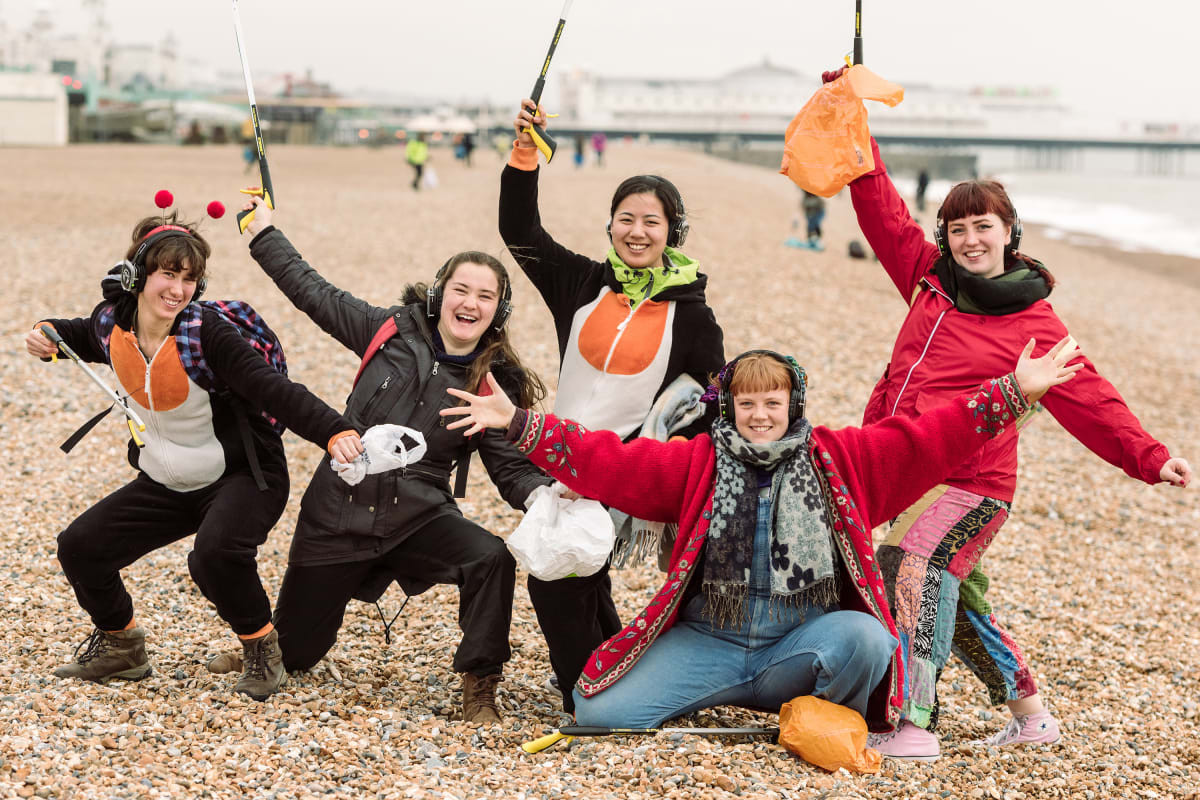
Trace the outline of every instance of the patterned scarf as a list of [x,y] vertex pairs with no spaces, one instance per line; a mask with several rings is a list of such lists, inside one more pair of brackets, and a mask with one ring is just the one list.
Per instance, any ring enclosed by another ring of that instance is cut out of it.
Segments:
[[794,422],[786,435],[775,443],[749,444],[729,421],[717,419],[711,431],[716,448],[717,472],[713,503],[713,516],[707,535],[704,574],[705,612],[717,628],[729,623],[744,623],[758,504],[757,469],[772,471],[770,588],[772,609],[778,604],[797,610],[803,620],[804,609],[812,605],[826,607],[839,601],[831,535],[823,493],[809,457],[810,424],[804,417]]
[[644,300],[653,298],[658,293],[669,287],[687,285],[697,280],[699,263],[673,248],[667,247],[664,252],[662,265],[648,268],[630,268],[617,255],[614,248],[610,248],[607,258],[624,293],[634,308]]

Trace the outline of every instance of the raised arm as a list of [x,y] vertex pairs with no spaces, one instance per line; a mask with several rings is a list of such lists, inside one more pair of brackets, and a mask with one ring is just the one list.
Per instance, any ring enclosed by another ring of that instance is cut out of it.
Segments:
[[861,229],[869,244],[906,303],[910,304],[919,281],[930,269],[938,257],[938,250],[935,244],[926,240],[924,232],[912,216],[888,175],[876,142],[872,136],[871,144],[875,165],[873,170],[850,183],[851,197]]
[[842,467],[854,501],[861,507],[871,528],[896,516],[941,481],[990,438],[1008,434],[1022,415],[1051,387],[1070,381],[1083,367],[1078,363],[1067,365],[1079,355],[1073,339],[1063,339],[1040,358],[1033,358],[1034,339],[1027,344],[1013,373],[987,381],[974,393],[958,397],[915,418],[894,415],[870,426],[832,431],[823,428],[818,439],[826,449],[817,455]]
[[247,230],[254,235],[250,245],[250,254],[293,304],[311,318],[320,328],[361,357],[376,331],[390,315],[388,309],[374,306],[331,284],[306,262],[285,236],[272,223],[272,211],[255,196],[252,203],[256,216]]
[[599,500],[643,519],[668,522],[678,520],[685,497],[689,465],[712,446],[707,438],[664,443],[641,437],[625,445],[612,431],[589,431],[573,421],[522,409],[516,409],[489,373],[494,393],[485,397],[454,389],[447,390],[450,394],[467,401],[467,405],[444,409],[440,413],[458,420],[447,425],[448,429],[466,428],[465,436],[489,428],[502,429],[516,448],[550,476],[582,495]]

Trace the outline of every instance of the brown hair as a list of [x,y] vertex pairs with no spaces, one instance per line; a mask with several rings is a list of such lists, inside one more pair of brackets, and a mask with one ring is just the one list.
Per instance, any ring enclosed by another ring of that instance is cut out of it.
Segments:
[[211,253],[210,246],[192,225],[179,219],[178,212],[174,211],[168,216],[152,216],[144,218],[135,225],[131,236],[132,240],[125,257],[131,261],[142,242],[154,229],[167,224],[184,228],[191,234],[165,237],[156,241],[149,247],[142,260],[147,277],[160,269],[171,268],[185,271],[188,277],[197,281],[205,276],[207,258]]
[[[486,381],[486,373],[495,367],[504,366],[508,370],[520,374],[517,403],[521,408],[533,408],[547,395],[547,389],[536,373],[524,366],[512,345],[509,337],[507,324],[499,331],[495,330],[493,317],[480,339],[481,350],[470,365],[466,381],[466,389],[476,393]],[[496,276],[498,284],[498,313],[506,296],[512,296],[509,274],[500,261],[489,254],[479,251],[463,251],[452,257],[443,268],[445,272],[440,281],[443,286],[452,278],[459,266],[465,263],[474,263],[488,267]],[[406,287],[405,302],[426,302],[428,286],[422,282]]]
[[729,386],[730,397],[745,393],[764,392],[782,389],[790,392],[793,386],[791,368],[777,358],[765,353],[751,353],[739,359],[735,365]]

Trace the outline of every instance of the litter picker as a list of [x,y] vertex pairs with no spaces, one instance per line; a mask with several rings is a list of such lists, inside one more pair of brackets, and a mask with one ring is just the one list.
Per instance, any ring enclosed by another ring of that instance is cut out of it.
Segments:
[[[534,102],[530,113],[536,114],[544,87],[547,73],[558,42],[562,34],[567,16],[573,0],[565,0],[559,19],[540,73],[529,98]],[[533,125],[529,131],[539,151],[545,156],[548,165],[557,149],[557,143],[546,131],[543,126]]]
[[[233,18],[235,35],[250,107],[251,117],[260,172],[261,186],[249,189],[241,189],[242,193],[262,196],[268,208],[275,209],[274,192],[268,166],[250,71],[244,43],[245,38],[241,26],[237,0],[232,0]],[[237,221],[240,232],[244,233],[256,213],[252,210],[237,213]]]
[[[47,325],[41,325],[38,330],[45,336],[86,373],[117,406],[121,408],[127,418],[127,424],[134,442],[139,448],[145,444],[138,435],[138,431],[145,431],[146,425],[140,418],[112,388],[83,361],[76,354],[53,328]],[[95,417],[61,447],[65,452],[69,451],[76,441],[108,413],[107,409]]]
[[718,736],[765,737],[774,741],[778,741],[779,731],[778,727],[751,727],[729,728],[690,727],[668,728],[619,728],[595,726],[564,726],[550,734],[523,744],[522,749],[529,753],[536,753],[551,747],[564,739],[570,740],[576,737],[635,736],[650,736],[680,734],[714,737]]
[[861,17],[862,17],[862,0],[856,0],[855,25],[855,34],[853,42],[853,64],[858,65],[863,63],[863,47]]

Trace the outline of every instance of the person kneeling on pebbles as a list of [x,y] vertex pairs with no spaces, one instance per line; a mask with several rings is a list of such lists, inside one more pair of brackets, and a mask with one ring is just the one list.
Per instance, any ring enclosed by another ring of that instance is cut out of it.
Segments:
[[128,406],[145,421],[144,446],[129,445],[130,461],[138,476],[85,511],[58,536],[58,559],[82,607],[96,628],[76,650],[73,662],[54,670],[55,676],[105,682],[111,679],[141,680],[151,674],[143,629],[136,624],[132,601],[119,572],[150,552],[195,533],[187,564],[194,581],[242,642],[244,668],[234,690],[260,700],[274,693],[285,678],[269,600],[257,573],[256,552],[284,510],[289,494],[289,477],[281,435],[283,425],[324,448],[338,461],[352,462],[363,449],[353,425],[309,391],[269,365],[221,310],[235,304],[196,302],[204,287],[209,244],[174,212],[168,217],[150,216],[136,224],[125,260],[102,281],[104,299],[86,318],[41,320],[24,338],[28,353],[44,360],[56,355],[58,347],[40,328],[50,327],[81,360],[111,365]]
[[896,631],[872,548],[871,529],[907,507],[989,439],[1010,434],[1017,421],[1048,388],[1070,379],[1079,366],[1065,366],[1078,351],[1065,339],[1039,360],[1031,358],[1032,340],[1010,374],[986,381],[975,391],[912,419],[894,417],[864,428],[813,428],[805,416],[806,374],[795,360],[771,351],[750,350],[723,367],[704,396],[719,408],[710,432],[688,441],[659,442],[643,437],[624,444],[614,432],[589,430],[570,420],[515,407],[501,391],[482,398],[453,390],[467,405],[443,410],[442,415],[463,417],[447,426],[471,435],[486,427],[497,428],[536,464],[575,491],[651,520],[679,521],[679,530],[666,583],[630,625],[593,651],[574,690],[577,724],[618,727],[657,727],[667,719],[720,704],[774,711],[796,696],[813,695],[858,711],[877,732],[892,729],[900,722],[902,671]]
[[[437,411],[448,403],[446,389],[481,388],[490,369],[500,375],[504,390],[523,405],[538,403],[546,391],[536,374],[524,368],[510,341],[506,323],[512,311],[510,278],[500,261],[485,253],[467,250],[446,260],[431,283],[406,286],[402,305],[374,306],[327,282],[272,224],[273,212],[256,197],[249,252],[293,304],[338,341],[364,360],[350,392],[345,415],[363,430],[385,424],[404,425],[422,435],[427,450],[420,462],[400,471],[368,475],[352,487],[324,466],[318,467],[304,495],[275,614],[285,666],[290,671],[312,668],[333,647],[349,600],[376,601],[395,579],[410,596],[439,583],[459,586],[459,621],[463,634],[452,664],[462,676],[463,720],[478,723],[499,723],[495,692],[511,652],[509,643],[516,565],[503,540],[464,516],[453,498],[465,491],[465,469],[475,448],[500,495],[519,511],[535,488],[554,483],[497,433],[487,433],[469,441],[446,428]],[[457,493],[452,493],[448,476],[457,463]]]

